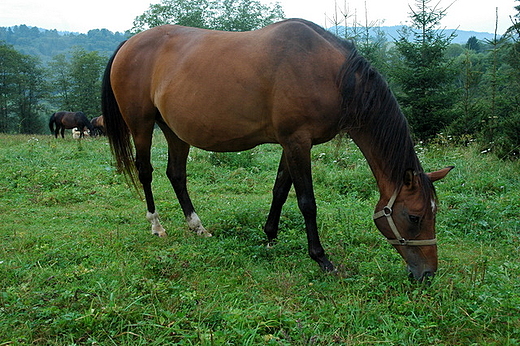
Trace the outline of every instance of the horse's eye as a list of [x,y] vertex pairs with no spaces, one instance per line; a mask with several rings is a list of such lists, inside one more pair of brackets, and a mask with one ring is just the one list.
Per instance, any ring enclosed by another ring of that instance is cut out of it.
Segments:
[[415,223],[413,224],[418,224],[420,221],[420,217],[418,216],[413,215],[409,215],[409,218],[410,222]]

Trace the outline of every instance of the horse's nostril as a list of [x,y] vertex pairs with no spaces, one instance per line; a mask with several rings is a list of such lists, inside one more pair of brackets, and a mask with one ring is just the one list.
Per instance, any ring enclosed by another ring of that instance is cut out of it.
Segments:
[[408,274],[409,279],[418,281],[419,282],[425,283],[429,284],[434,277],[435,276],[435,272],[431,271],[426,271],[421,274],[422,273],[415,273],[411,270],[409,270],[409,276]]
[[420,280],[421,282],[426,284],[430,284],[433,279],[435,275],[435,273],[430,271],[426,271],[425,273],[424,271],[422,278]]

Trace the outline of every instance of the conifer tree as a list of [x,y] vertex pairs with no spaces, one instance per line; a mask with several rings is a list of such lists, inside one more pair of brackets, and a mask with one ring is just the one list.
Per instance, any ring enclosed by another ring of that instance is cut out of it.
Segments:
[[394,70],[393,77],[401,87],[401,92],[397,95],[411,126],[415,137],[422,140],[430,139],[450,123],[452,116],[452,108],[455,98],[453,84],[454,73],[450,67],[450,61],[446,59],[444,54],[454,37],[454,33],[448,35],[438,28],[441,20],[446,15],[446,10],[430,6],[430,0],[416,0],[416,8],[411,8],[411,26],[406,27],[399,32],[400,38],[395,42],[400,58]]

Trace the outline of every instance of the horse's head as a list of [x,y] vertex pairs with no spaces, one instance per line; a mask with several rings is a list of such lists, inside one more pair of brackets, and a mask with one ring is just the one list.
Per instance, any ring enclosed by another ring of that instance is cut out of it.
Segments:
[[453,167],[449,167],[432,173],[418,174],[410,170],[405,173],[402,186],[394,191],[392,197],[382,196],[377,205],[374,220],[379,230],[398,251],[406,262],[411,276],[420,281],[433,277],[437,269],[437,249],[435,233],[435,216],[437,209],[433,182],[445,177]]
[[96,135],[96,131],[94,127],[91,123],[92,122],[88,121],[85,123],[85,127],[88,128],[90,137],[95,137]]

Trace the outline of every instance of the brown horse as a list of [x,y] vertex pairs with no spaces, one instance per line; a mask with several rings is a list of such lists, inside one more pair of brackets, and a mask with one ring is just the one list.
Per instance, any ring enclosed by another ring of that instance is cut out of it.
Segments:
[[80,138],[84,137],[84,129],[87,128],[92,136],[93,128],[90,122],[86,116],[83,112],[67,112],[61,111],[53,114],[50,118],[49,122],[49,126],[51,133],[54,133],[55,137],[58,138],[58,134],[61,129],[61,137],[64,138],[64,129],[70,129],[77,128],[80,132]]
[[[363,152],[377,181],[380,197],[374,217],[377,227],[404,258],[412,276],[419,280],[433,276],[437,268],[437,249],[435,233],[436,196],[432,182],[444,177],[452,167],[425,174],[416,155],[406,120],[386,82],[356,50],[352,44],[338,38],[315,24],[294,18],[251,32],[221,32],[178,26],[161,26],[143,32],[122,43],[109,62],[104,76],[102,103],[107,133],[119,169],[141,182],[147,203],[147,219],[152,223],[152,234],[166,236],[155,207],[151,186],[153,169],[150,162],[150,151],[154,124],[158,124],[167,139],[169,150],[167,175],[178,198],[190,229],[201,235],[209,236],[196,213],[186,188],[186,163],[190,145],[213,151],[242,151],[263,143],[279,143],[283,150],[273,190],[272,204],[264,230],[270,243],[277,237],[280,213],[291,186],[295,188],[298,204],[305,220],[309,255],[326,271],[335,271],[334,267],[327,257],[319,239],[316,218],[316,207],[311,174],[311,147],[330,140],[338,134],[347,132]],[[135,146],[135,167],[131,138]]]
[[91,121],[91,123],[93,127],[93,135],[100,135],[104,136],[105,134],[105,128],[103,115],[98,117],[94,117]]

